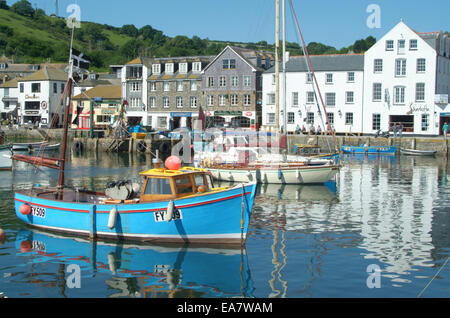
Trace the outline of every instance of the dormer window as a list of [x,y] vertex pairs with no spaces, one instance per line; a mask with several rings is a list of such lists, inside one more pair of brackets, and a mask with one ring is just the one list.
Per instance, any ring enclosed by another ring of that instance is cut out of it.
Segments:
[[155,74],[160,74],[161,70],[161,64],[153,64],[152,67],[152,73]]
[[41,68],[40,67],[39,65],[32,65],[30,66],[31,70],[36,71],[37,71]]
[[186,63],[180,63],[179,66],[179,72],[182,73],[187,73],[188,64]]
[[195,62],[192,64],[192,68],[193,72],[201,72],[201,62]]
[[6,63],[0,63],[0,69],[6,69],[7,65]]
[[166,73],[173,73],[174,71],[174,64],[172,63],[167,63],[165,67]]

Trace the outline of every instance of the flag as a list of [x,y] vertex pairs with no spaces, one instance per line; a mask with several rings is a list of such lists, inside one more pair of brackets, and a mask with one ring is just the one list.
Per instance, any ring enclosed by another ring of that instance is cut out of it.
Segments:
[[71,54],[71,58],[73,61],[73,66],[77,67],[81,69],[89,69],[90,61],[88,60],[89,58],[82,53],[75,49],[72,49]]

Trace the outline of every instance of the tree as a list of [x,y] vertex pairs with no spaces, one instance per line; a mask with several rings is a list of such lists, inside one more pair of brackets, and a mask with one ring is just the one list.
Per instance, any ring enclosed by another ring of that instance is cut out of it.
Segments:
[[16,13],[23,16],[29,17],[33,17],[34,13],[34,10],[31,4],[31,3],[26,0],[19,0],[19,1],[15,3],[11,6],[11,10]]
[[8,7],[6,0],[0,0],[0,9],[4,9],[7,10],[9,9],[9,5]]
[[134,25],[130,24],[126,25],[123,25],[121,29],[120,28],[120,33],[127,35],[131,37],[137,37],[139,33],[139,31]]

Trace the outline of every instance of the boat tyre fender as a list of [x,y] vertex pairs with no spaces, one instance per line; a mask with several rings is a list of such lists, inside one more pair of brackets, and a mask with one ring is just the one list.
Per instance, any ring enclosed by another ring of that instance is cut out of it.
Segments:
[[137,145],[137,150],[140,152],[145,152],[147,148],[146,142],[144,141],[140,141]]
[[162,142],[159,147],[160,154],[161,153],[165,154],[169,153],[170,149],[170,145],[166,142]]
[[83,148],[84,146],[82,142],[78,140],[78,141],[75,142],[74,147],[76,152],[82,152],[83,150]]

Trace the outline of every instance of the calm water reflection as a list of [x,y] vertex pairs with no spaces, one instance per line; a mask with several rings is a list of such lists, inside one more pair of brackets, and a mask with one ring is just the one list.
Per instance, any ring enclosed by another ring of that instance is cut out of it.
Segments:
[[[450,223],[450,184],[447,180],[448,164],[443,158],[429,158],[398,156],[343,156],[343,166],[335,182],[315,186],[267,185],[259,187],[245,250],[237,249],[154,246],[138,246],[99,242],[95,244],[78,239],[58,236],[29,230],[15,218],[12,199],[13,191],[33,184],[54,185],[57,181],[57,172],[46,169],[36,172],[19,163],[14,172],[0,173],[0,227],[6,231],[6,240],[0,247],[0,291],[11,297],[302,297],[416,297],[424,290],[422,297],[449,297],[449,263],[445,266],[425,291],[425,287],[450,256],[450,236],[448,230]],[[101,189],[112,179],[138,179],[138,172],[150,167],[151,158],[144,155],[135,156],[106,154],[72,157],[66,177],[72,186]],[[82,273],[81,288],[67,288],[67,280],[70,274],[66,269],[72,264],[80,265]],[[369,288],[367,267],[373,264],[381,269],[380,288]]]

